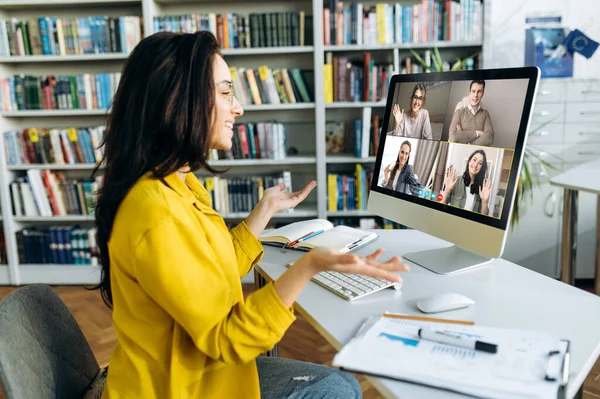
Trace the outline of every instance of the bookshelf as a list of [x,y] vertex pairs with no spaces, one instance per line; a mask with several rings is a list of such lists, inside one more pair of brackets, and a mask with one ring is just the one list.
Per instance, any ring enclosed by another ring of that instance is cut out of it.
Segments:
[[[305,36],[302,45],[289,45],[293,35],[270,47],[242,47],[221,49],[230,67],[258,69],[262,64],[277,69],[313,71],[309,80],[303,75],[312,97],[310,102],[248,104],[243,107],[245,113],[237,122],[254,124],[274,120],[286,126],[286,150],[295,150],[282,159],[225,159],[211,160],[209,165],[229,169],[224,176],[260,177],[275,172],[290,171],[293,189],[297,190],[315,178],[318,186],[301,205],[291,212],[283,212],[275,216],[276,223],[312,218],[362,218],[375,216],[364,210],[328,211],[328,173],[353,173],[357,164],[365,168],[371,168],[376,158],[371,154],[365,157],[356,157],[353,153],[333,154],[326,153],[326,122],[360,118],[365,108],[370,108],[373,114],[382,114],[386,103],[382,100],[368,101],[337,101],[326,103],[323,94],[325,90],[324,66],[327,54],[359,59],[368,51],[376,62],[391,65],[394,73],[400,72],[404,59],[411,56],[410,49],[418,51],[437,47],[444,57],[464,56],[485,48],[485,34],[478,40],[440,41],[376,44],[324,44],[323,13],[330,3],[326,0],[274,1],[257,1],[226,0],[219,2],[203,0],[65,0],[52,2],[45,0],[0,0],[0,19],[30,20],[48,16],[65,19],[107,15],[113,18],[121,16],[135,16],[143,18],[140,23],[144,36],[156,32],[162,18],[193,14],[232,13],[248,17],[252,14],[280,13],[290,21],[303,12]],[[7,264],[0,264],[0,285],[40,283],[55,284],[93,284],[99,281],[100,271],[99,266],[55,264],[20,264],[16,233],[35,226],[78,225],[85,229],[93,228],[94,221],[91,215],[37,216],[13,216],[10,183],[25,176],[28,170],[52,170],[74,179],[88,178],[95,164],[90,162],[66,164],[29,164],[9,162],[5,140],[0,138],[0,190],[1,220],[6,243]],[[91,54],[37,55],[0,55],[0,78],[18,74],[41,75],[76,75],[120,72],[128,53],[111,51]],[[98,126],[104,124],[109,109],[11,109],[0,111],[0,128],[2,132],[36,127],[57,128]],[[222,213],[229,224],[247,217],[247,212]],[[405,0],[400,4],[414,6],[422,2],[418,0]],[[364,7],[376,7],[377,1],[363,1]],[[350,2],[344,1],[344,6],[348,9]]]

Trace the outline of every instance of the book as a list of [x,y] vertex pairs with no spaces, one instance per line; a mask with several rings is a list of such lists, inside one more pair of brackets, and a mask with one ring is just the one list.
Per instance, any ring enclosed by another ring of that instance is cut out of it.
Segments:
[[[556,398],[568,381],[570,352],[569,342],[546,332],[520,329],[477,326],[470,322],[385,313],[369,317],[359,329],[356,334],[334,357],[332,365],[350,371],[422,384],[478,397],[499,398],[529,397],[534,398]],[[484,341],[497,345],[497,352],[493,353],[421,338],[420,329],[431,330],[461,339]]]
[[334,226],[332,223],[324,219],[313,219],[311,220],[294,222],[280,228],[266,231],[259,237],[260,242],[267,245],[273,245],[307,251],[319,247],[333,248],[341,253],[346,253],[354,251],[378,238],[377,234],[373,232],[369,232],[343,225]]

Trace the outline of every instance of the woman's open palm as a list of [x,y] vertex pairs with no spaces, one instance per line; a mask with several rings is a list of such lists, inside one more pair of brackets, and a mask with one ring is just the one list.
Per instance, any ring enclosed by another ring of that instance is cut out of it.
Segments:
[[456,170],[453,165],[447,170],[446,175],[446,180],[445,178],[446,184],[446,190],[448,191],[452,190],[455,185],[457,180],[456,175]]
[[404,110],[400,110],[400,108],[398,104],[395,104],[393,107],[392,113],[393,113],[395,119],[396,125],[396,129],[398,129],[404,116]]
[[490,196],[492,188],[491,187],[491,182],[490,180],[486,178],[483,185],[479,187],[479,195],[481,199],[482,202],[487,203],[488,200]]
[[394,272],[409,271],[408,265],[401,263],[401,258],[395,256],[384,262],[377,261],[385,250],[380,249],[367,256],[361,256],[354,254],[341,254],[333,249],[321,247],[317,247],[305,255],[307,261],[314,270],[315,274],[322,271],[335,271],[343,273],[358,274],[384,279],[394,282],[400,282],[403,280]]
[[295,207],[304,200],[316,185],[316,181],[312,181],[301,190],[294,192],[285,192],[285,184],[281,183],[265,190],[261,200],[266,202],[269,208],[275,213],[294,208]]

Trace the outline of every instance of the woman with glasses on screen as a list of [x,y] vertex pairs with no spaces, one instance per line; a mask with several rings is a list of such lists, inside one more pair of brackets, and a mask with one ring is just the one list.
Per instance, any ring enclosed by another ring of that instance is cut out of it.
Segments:
[[489,214],[489,206],[488,204],[491,191],[491,181],[485,177],[487,172],[487,160],[486,153],[480,149],[473,152],[468,159],[466,169],[461,177],[456,176],[456,168],[452,165],[447,169],[445,177],[445,188],[443,192],[443,198],[441,202],[472,211],[485,214]]
[[428,111],[422,107],[426,104],[426,87],[420,83],[414,86],[410,101],[410,110],[400,109],[399,104],[393,104],[392,111],[395,121],[395,129],[387,134],[396,136],[424,139],[432,139],[432,130]]
[[408,164],[410,158],[411,148],[411,144],[407,139],[401,144],[397,159],[391,164],[386,166],[384,170],[384,177],[380,182],[380,186],[396,191],[417,196],[419,189],[423,189],[424,185],[420,183],[413,170],[412,166]]

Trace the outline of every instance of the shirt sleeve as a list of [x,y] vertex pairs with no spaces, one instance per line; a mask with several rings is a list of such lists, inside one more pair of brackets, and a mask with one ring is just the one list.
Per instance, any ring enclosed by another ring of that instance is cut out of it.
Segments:
[[169,220],[149,230],[135,247],[134,270],[141,288],[178,323],[190,336],[198,350],[215,360],[228,364],[246,363],[272,347],[279,341],[294,320],[293,310],[285,306],[271,284],[249,295],[245,301],[233,303],[231,287],[219,261],[219,252],[226,248],[213,248],[205,233],[176,220]]
[[237,259],[240,278],[246,275],[262,258],[264,251],[261,243],[250,230],[244,220],[241,223],[231,230],[232,237]]

